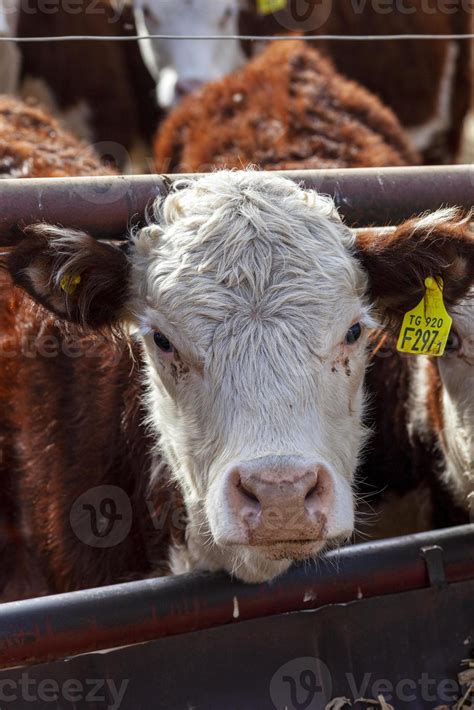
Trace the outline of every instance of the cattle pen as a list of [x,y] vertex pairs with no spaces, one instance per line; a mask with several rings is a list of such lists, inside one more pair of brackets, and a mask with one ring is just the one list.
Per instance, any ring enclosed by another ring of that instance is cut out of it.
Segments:
[[[431,708],[435,698],[445,697],[445,708],[457,701],[459,710],[473,706],[461,703],[466,692],[474,688],[472,652],[474,641],[474,524],[455,528],[346,547],[314,563],[296,566],[278,579],[262,585],[246,585],[223,574],[197,573],[141,581],[3,604],[0,621],[0,690],[4,698],[23,697],[25,675],[32,688],[54,680],[59,708],[85,709],[160,710],[227,710],[305,708],[338,710],[364,699],[361,707],[392,707],[383,697],[397,696],[393,708]],[[143,224],[155,198],[166,195],[173,183],[197,177],[178,175],[148,175],[144,176],[3,180],[0,192],[0,246],[4,254],[21,241],[24,227],[39,221],[85,230],[98,239],[125,241],[130,229]],[[460,166],[305,171],[280,173],[307,187],[331,195],[345,221],[352,227],[390,227],[411,216],[447,206],[459,206],[468,212],[474,205],[474,166]],[[50,700],[37,700],[34,708],[51,708]],[[30,707],[23,700],[11,707]],[[76,700],[69,684],[75,679]]]
[[[63,178],[9,179],[3,180],[0,196],[0,244],[4,246],[13,245],[21,236],[21,226],[42,221],[85,230],[94,236],[104,239],[126,239],[128,227],[139,225],[156,197],[166,195],[171,185],[199,175],[175,175],[158,175]],[[287,171],[280,173],[307,187],[332,196],[340,213],[351,226],[357,227],[393,225],[416,214],[446,206],[457,206],[467,210],[471,209],[474,201],[474,167],[469,165],[390,168],[373,168]]]

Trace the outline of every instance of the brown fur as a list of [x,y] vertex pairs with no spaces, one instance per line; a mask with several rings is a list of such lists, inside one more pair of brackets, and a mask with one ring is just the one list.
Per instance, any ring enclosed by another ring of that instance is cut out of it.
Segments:
[[378,539],[469,523],[468,511],[460,509],[442,480],[443,456],[439,441],[442,433],[441,381],[435,359],[430,360],[430,384],[427,400],[421,405],[426,408],[428,424],[427,431],[409,431],[408,420],[411,392],[414,386],[414,357],[397,353],[395,339],[385,337],[381,347],[378,335],[372,345],[372,362],[366,376],[366,384],[370,405],[367,423],[372,432],[358,475],[359,492],[363,501],[360,509],[365,513],[357,528],[364,538]]
[[[21,45],[24,78],[42,79],[52,92],[61,111],[67,111],[84,101],[90,113],[88,127],[95,142],[113,142],[129,151],[137,139],[150,140],[159,118],[159,113],[154,100],[154,82],[141,60],[140,51],[137,42],[108,42],[68,42],[35,44],[26,43]],[[106,0],[92,3],[85,2],[70,13],[60,2],[55,6],[56,12],[43,13],[40,0],[33,0],[28,5],[28,11],[24,10],[20,13],[19,36],[99,35],[104,36],[125,36],[137,33],[131,6],[123,7],[117,17],[117,10]],[[112,146],[111,151],[118,159],[122,156]]]
[[[8,267],[16,283],[26,291],[37,301],[61,318],[94,328],[112,325],[118,320],[127,297],[127,290],[129,263],[122,251],[108,244],[101,243],[84,233],[72,232],[68,241],[53,239],[58,234],[53,228],[44,227],[33,230],[31,236],[25,238],[9,256]],[[72,288],[67,287],[73,277],[80,277],[80,283]],[[34,269],[27,269],[26,264],[34,264]],[[49,276],[55,274],[54,282]]]
[[11,97],[0,96],[0,178],[31,177],[61,177],[85,175],[97,175],[112,174],[112,170],[103,165],[94,151],[88,146],[63,129],[56,120],[40,108],[31,106]]
[[[440,84],[448,51],[448,41],[393,40],[376,42],[322,41],[314,44],[331,58],[338,71],[366,87],[392,109],[404,127],[412,127],[427,123],[435,112]],[[299,33],[315,34],[360,35],[403,34],[454,34],[473,33],[473,14],[461,4],[445,12],[432,3],[434,12],[425,12],[426,4],[423,0],[404,0],[403,7],[408,8],[408,13],[393,7],[391,12],[377,12],[377,4],[368,2],[355,12],[353,3],[344,1],[318,0],[289,0],[287,9],[270,16],[257,18],[255,6],[253,1],[254,18],[249,11],[243,16],[243,26],[246,32],[264,35],[281,34],[290,28]],[[472,91],[471,42],[462,40],[454,42],[458,51],[450,109],[451,117],[450,125],[436,138],[424,153],[424,163],[452,162],[458,152],[462,131],[462,124],[469,108]]]
[[[430,388],[425,406],[429,425],[427,431],[408,431],[408,409],[413,388],[413,356],[402,355],[396,351],[396,342],[389,336],[374,343],[372,364],[366,376],[366,386],[371,404],[367,424],[374,431],[359,473],[361,494],[377,514],[376,524],[359,527],[364,534],[374,538],[390,535],[415,533],[421,530],[468,522],[468,515],[458,507],[439,474],[444,466],[441,446],[442,428],[441,383],[436,363],[432,362],[430,369]],[[416,220],[410,220],[392,232],[375,236],[373,230],[358,234],[358,253],[370,277],[371,297],[382,305],[381,311],[394,333],[398,333],[403,315],[420,301],[425,290],[424,279],[428,276],[442,276],[444,283],[444,300],[448,310],[465,297],[473,281],[474,267],[474,235],[468,221],[461,222],[455,218],[452,222],[445,222],[427,229],[415,229]],[[415,505],[410,516],[410,498],[415,501],[423,500],[423,516],[419,516]]]
[[[27,236],[8,262],[16,280],[51,310],[62,316],[60,321],[14,286],[5,269],[0,269],[0,548],[2,563],[0,574],[0,599],[8,599],[110,584],[166,570],[170,535],[181,533],[173,516],[181,503],[170,483],[164,466],[160,486],[150,493],[146,490],[151,462],[151,442],[143,422],[142,395],[142,361],[139,347],[131,349],[126,339],[117,338],[113,328],[121,305],[127,269],[122,253],[87,236],[56,249],[51,240],[51,229]],[[59,128],[47,114],[5,97],[0,103],[3,174],[28,176],[98,174],[104,171],[95,153]],[[103,484],[121,487],[132,503],[131,531],[120,544],[102,550],[79,541],[68,519],[75,500],[86,491]],[[76,293],[69,296],[59,289],[56,281],[40,277],[53,269],[79,271],[83,277]],[[100,331],[83,330],[80,325],[100,327]],[[66,316],[75,323],[67,324],[62,320]],[[28,271],[28,265],[35,265],[36,272]]]
[[157,170],[163,172],[190,172],[207,171],[213,167],[241,167],[251,163],[267,169],[290,169],[381,166],[414,164],[417,160],[393,114],[363,88],[337,74],[329,61],[303,43],[295,41],[271,44],[263,55],[253,60],[243,70],[209,85],[183,102],[164,123],[156,139],[154,151]]
[[357,238],[359,252],[363,265],[370,277],[371,298],[381,303],[390,319],[395,321],[395,325],[400,324],[405,313],[416,306],[421,299],[425,290],[424,279],[429,276],[441,277],[444,282],[444,300],[448,309],[454,306],[467,292],[471,284],[474,271],[474,235],[468,219],[463,220],[460,212],[458,218],[434,227],[417,228],[417,218],[409,220],[392,232],[374,235],[374,231],[360,232]]

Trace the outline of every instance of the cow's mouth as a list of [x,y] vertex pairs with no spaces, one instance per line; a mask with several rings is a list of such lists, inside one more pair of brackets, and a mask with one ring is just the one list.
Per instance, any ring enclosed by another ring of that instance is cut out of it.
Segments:
[[288,540],[268,544],[251,546],[254,549],[260,553],[266,560],[302,560],[316,555],[321,552],[325,545],[326,540]]

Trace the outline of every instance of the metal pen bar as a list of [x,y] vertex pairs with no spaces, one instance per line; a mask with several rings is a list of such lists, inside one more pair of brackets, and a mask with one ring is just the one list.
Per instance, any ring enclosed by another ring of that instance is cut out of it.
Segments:
[[[198,175],[144,175],[135,176],[21,179],[8,179],[0,181],[0,248],[13,245],[22,237],[22,229],[26,226],[40,221],[76,228],[87,232],[100,239],[125,239],[130,225],[143,223],[145,214],[157,197],[166,195],[172,183],[185,178],[196,178]],[[341,214],[349,225],[356,227],[396,225],[416,214],[435,210],[443,206],[458,206],[468,211],[474,204],[474,165],[451,166],[290,171],[276,173],[333,197]]]
[[[287,612],[316,609],[329,604],[356,602],[363,598],[400,593],[428,587],[434,583],[445,585],[474,579],[474,524],[462,527],[347,547],[330,553],[313,565],[306,564],[294,567],[286,574],[267,584],[247,585],[231,579],[224,574],[198,573],[146,580],[113,586],[3,604],[0,611],[0,668],[46,662],[78,654],[117,647]],[[436,552],[436,565],[430,570],[432,552]]]

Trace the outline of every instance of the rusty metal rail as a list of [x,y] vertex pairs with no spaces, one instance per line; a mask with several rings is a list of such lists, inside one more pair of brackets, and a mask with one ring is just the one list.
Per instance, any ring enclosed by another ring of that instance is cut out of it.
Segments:
[[[21,237],[21,227],[40,221],[44,221],[84,230],[99,238],[125,238],[130,224],[141,224],[146,210],[157,196],[167,194],[169,184],[184,176],[175,175],[167,176],[136,176],[26,179],[9,179],[0,181],[0,247],[16,243]],[[373,225],[380,226],[397,224],[413,215],[447,205],[456,205],[469,210],[474,204],[474,166],[449,166],[394,168],[378,168],[285,172],[280,174],[332,196],[349,225],[361,227]]]
[[292,611],[316,609],[329,604],[355,602],[360,599],[446,585],[474,579],[474,525],[344,548],[339,552],[332,552],[313,566],[307,565],[294,567],[287,574],[268,584],[248,585],[229,579],[226,575],[201,573],[141,581],[114,586],[4,604],[0,611],[0,668],[44,662],[92,651],[112,648]]

